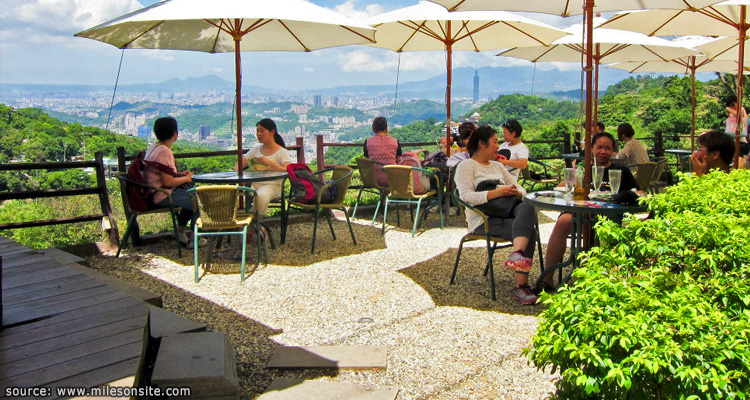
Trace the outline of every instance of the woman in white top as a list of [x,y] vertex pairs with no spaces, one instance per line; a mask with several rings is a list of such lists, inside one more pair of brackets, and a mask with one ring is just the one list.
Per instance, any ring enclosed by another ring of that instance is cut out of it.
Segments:
[[[266,118],[259,121],[256,125],[258,145],[254,146],[251,150],[247,152],[242,160],[242,170],[249,166],[254,170],[262,170],[287,171],[287,167],[291,162],[291,157],[282,138],[278,132],[275,123],[270,119]],[[268,205],[272,200],[281,198],[282,194],[282,180],[273,180],[273,181],[253,183],[252,186],[257,192],[258,196],[257,203],[258,211],[260,218],[264,217],[267,211]],[[233,170],[237,171],[237,165],[235,165]]]
[[[499,145],[497,133],[491,126],[481,126],[473,133],[467,147],[472,158],[463,161],[456,167],[455,182],[461,199],[473,206],[484,204],[493,199],[505,196],[515,196],[522,197],[525,191],[517,182],[515,177],[500,163],[495,160]],[[534,304],[538,298],[528,284],[528,273],[531,269],[536,233],[535,225],[536,215],[534,208],[527,203],[521,203],[513,209],[512,217],[508,218],[489,217],[490,235],[512,239],[514,251],[505,263],[505,267],[515,271],[516,284],[513,293],[517,300],[523,304]],[[485,234],[484,227],[481,216],[475,212],[466,209],[466,218],[469,232],[481,235]],[[487,180],[498,180],[502,183],[494,189],[485,191],[476,191],[477,184]]]
[[646,147],[641,142],[634,138],[635,133],[633,128],[628,122],[618,125],[617,132],[618,139],[626,143],[622,150],[617,155],[617,159],[625,159],[624,164],[628,165],[645,163],[650,161]]

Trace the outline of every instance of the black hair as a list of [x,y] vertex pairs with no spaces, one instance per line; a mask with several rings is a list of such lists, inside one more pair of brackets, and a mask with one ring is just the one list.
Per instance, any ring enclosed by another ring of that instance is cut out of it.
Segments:
[[604,132],[604,129],[606,129],[605,125],[604,127],[604,122],[600,121],[596,121],[596,126],[600,127],[599,128],[599,132]]
[[592,148],[592,150],[595,144],[600,138],[605,137],[609,139],[612,143],[614,152],[618,151],[618,148],[617,143],[613,136],[610,133],[606,132],[599,132],[592,137],[592,143],[591,141]]
[[734,94],[730,94],[726,99],[725,103],[727,107],[729,107],[733,105],[738,102],[738,97]]
[[497,131],[489,125],[484,125],[476,129],[472,134],[468,144],[467,145],[467,150],[472,157],[479,148],[479,142],[489,145],[489,141],[492,137],[497,135]]
[[372,123],[372,129],[373,133],[387,131],[388,127],[387,121],[385,117],[381,116],[379,116],[374,119]]
[[159,141],[163,141],[171,139],[178,130],[178,124],[175,118],[169,116],[167,117],[162,117],[155,120],[153,129],[156,137]]
[[500,126],[503,128],[507,128],[510,132],[515,133],[516,138],[517,137],[521,137],[522,132],[523,128],[519,121],[516,119],[510,118],[512,119],[505,120],[507,121]]
[[635,135],[635,133],[633,127],[628,123],[623,123],[618,126],[617,130],[618,138],[623,141],[624,141],[624,137],[631,138]]
[[281,136],[278,132],[276,125],[274,121],[268,118],[264,118],[256,123],[256,127],[261,126],[270,132],[274,132],[274,141],[281,146],[285,148],[285,142]]
[[698,144],[701,146],[705,146],[708,152],[718,151],[722,160],[727,164],[731,164],[733,160],[735,152],[735,145],[733,136],[717,130],[713,130],[701,134],[698,138]]
[[462,147],[466,147],[468,143],[468,140],[472,134],[476,130],[476,126],[474,123],[466,121],[459,125],[458,130],[459,134],[459,138],[458,142]]

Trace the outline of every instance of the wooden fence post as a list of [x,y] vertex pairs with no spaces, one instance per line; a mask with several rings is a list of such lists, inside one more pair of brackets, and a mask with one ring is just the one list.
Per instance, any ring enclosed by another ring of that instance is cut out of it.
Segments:
[[317,166],[317,170],[321,170],[325,168],[324,153],[323,139],[323,135],[317,133],[316,138],[316,148]]
[[[565,132],[564,136],[563,147],[563,154],[568,154],[572,153],[571,137],[570,133],[566,132]],[[566,159],[565,162],[565,166],[569,168],[572,166],[572,161]]]
[[127,174],[125,156],[125,148],[121,146],[117,147],[118,170],[118,171]]
[[300,136],[296,136],[296,145],[298,146],[297,155],[297,163],[305,164],[304,143],[304,138]]
[[117,223],[114,217],[109,199],[104,171],[103,156],[101,150],[95,154],[95,159],[97,162],[96,172],[98,192],[102,214],[105,214],[109,224],[109,229],[107,229],[110,245],[114,246],[119,243],[119,233]]

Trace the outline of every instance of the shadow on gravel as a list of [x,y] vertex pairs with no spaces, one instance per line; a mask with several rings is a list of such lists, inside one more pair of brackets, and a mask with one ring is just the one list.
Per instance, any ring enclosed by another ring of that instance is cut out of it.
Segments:
[[[511,314],[532,315],[538,315],[543,309],[541,305],[526,306],[522,305],[515,300],[512,293],[515,283],[514,274],[503,267],[503,263],[510,253],[510,249],[500,249],[495,252],[494,265],[497,301],[491,300],[491,293],[489,276],[483,276],[487,254],[485,248],[465,248],[462,254],[454,284],[450,285],[450,278],[458,249],[451,249],[429,260],[403,269],[399,271],[421,286],[431,297],[437,306],[448,306],[465,307],[485,311],[494,311]],[[528,277],[531,282],[537,278],[539,273],[538,263]]]

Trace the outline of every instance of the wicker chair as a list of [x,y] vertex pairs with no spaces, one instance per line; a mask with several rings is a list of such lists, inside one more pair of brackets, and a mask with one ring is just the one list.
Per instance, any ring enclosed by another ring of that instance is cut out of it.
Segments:
[[194,225],[194,248],[195,282],[199,282],[199,259],[198,244],[200,236],[238,235],[242,237],[241,268],[241,281],[245,281],[245,273],[247,237],[247,228],[252,224],[257,234],[256,238],[258,253],[256,267],[260,264],[262,253],[261,236],[258,221],[257,211],[246,218],[237,219],[240,190],[255,196],[256,192],[251,188],[234,185],[212,185],[194,188],[189,190],[195,192],[200,212],[200,216]]
[[638,184],[640,190],[645,191],[649,189],[649,185],[657,167],[657,163],[653,162],[643,162],[645,163],[632,164],[627,167],[630,168]]
[[[315,203],[311,204],[295,202],[291,197],[291,193],[288,194],[288,199],[287,203],[289,207],[295,207],[300,209],[314,212],[314,224],[311,250],[311,254],[315,254],[315,249],[319,216],[321,209],[325,211],[325,215],[334,240],[336,240],[336,236],[333,227],[331,219],[331,210],[335,209],[343,211],[346,218],[348,227],[352,238],[353,244],[357,245],[356,240],[348,213],[343,204],[348,189],[351,181],[353,170],[346,166],[336,166],[315,172],[316,175],[324,176],[326,172],[332,171],[332,181],[321,187]],[[330,203],[321,203],[321,199],[323,192],[327,190],[331,186],[336,186],[337,190],[337,197]],[[286,225],[282,231],[285,235],[287,231]],[[288,225],[288,217],[284,223]],[[282,237],[282,243],[285,238]]]
[[[426,219],[427,213],[427,208],[421,216],[420,209],[423,201],[434,197],[438,200],[437,206],[439,210],[441,229],[444,229],[444,224],[442,191],[434,188],[425,193],[414,193],[414,184],[413,177],[415,171],[421,172],[429,176],[431,181],[436,182],[439,187],[440,179],[434,172],[426,169],[416,167],[401,165],[386,165],[384,167],[388,180],[390,192],[386,198],[382,229],[380,234],[384,234],[387,217],[388,207],[390,203],[404,203],[417,205],[416,217],[412,216],[413,222],[412,237],[414,237],[417,226],[421,220]],[[397,207],[397,225],[400,223],[400,219]]]
[[356,218],[355,217],[360,199],[363,192],[377,194],[379,198],[372,220],[371,225],[374,225],[377,216],[381,205],[389,189],[388,187],[379,185],[375,170],[375,164],[386,165],[366,158],[356,158],[356,161],[362,182],[362,186],[359,191],[352,214],[352,218]]
[[[164,189],[158,188],[140,183],[127,178],[127,174],[123,172],[119,172],[115,175],[119,182],[124,210],[127,220],[127,226],[122,238],[118,246],[116,257],[119,257],[122,249],[127,245],[129,237],[133,232],[134,240],[134,244],[139,244],[140,240],[138,229],[137,217],[140,215],[162,213],[169,213],[171,217],[175,239],[179,256],[182,257],[182,248],[178,237],[177,228],[177,214],[183,209],[172,205],[172,201],[171,194]],[[155,208],[145,211],[137,211],[132,208],[127,196],[127,189],[128,185],[132,185],[166,193],[170,207]]]
[[[463,236],[460,242],[451,277],[450,284],[454,284],[456,274],[463,248],[465,242],[477,240],[482,240],[486,242],[487,254],[488,258],[484,272],[485,277],[489,272],[491,291],[491,297],[493,301],[496,300],[496,289],[494,275],[493,259],[495,250],[513,246],[512,238],[506,238],[489,235],[489,217],[481,211],[470,205],[461,199],[456,188],[452,192],[453,200],[462,208],[465,217],[466,209],[473,211],[482,216],[485,234],[480,235],[478,234],[469,233]],[[538,255],[541,269],[544,272],[544,262],[543,262],[541,241],[539,239],[539,229],[537,223],[536,229]]]
[[657,164],[653,175],[649,183],[649,190],[652,194],[656,194],[663,188],[668,185],[663,180],[662,182],[661,178],[664,173],[666,169],[668,159],[665,157],[660,157],[653,160]]

